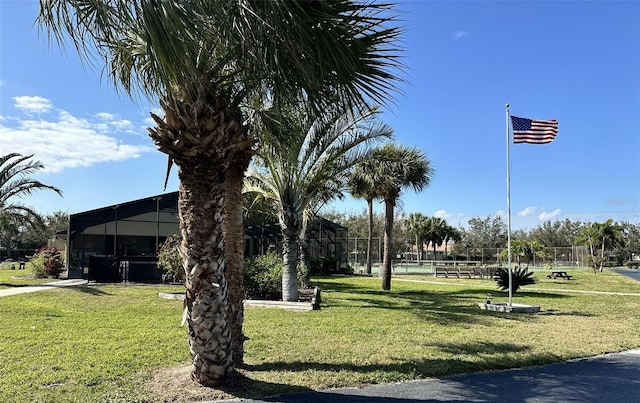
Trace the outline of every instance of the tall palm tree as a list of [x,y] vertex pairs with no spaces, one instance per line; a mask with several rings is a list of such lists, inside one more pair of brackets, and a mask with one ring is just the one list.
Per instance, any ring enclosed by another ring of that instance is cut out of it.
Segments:
[[434,172],[429,161],[424,153],[416,148],[398,145],[392,143],[376,148],[372,153],[371,160],[376,162],[371,174],[375,188],[379,197],[385,201],[385,219],[382,276],[382,290],[391,290],[391,275],[393,232],[394,208],[404,188],[411,188],[418,192],[429,185]]
[[262,117],[265,142],[257,154],[264,169],[249,170],[244,191],[257,193],[262,197],[272,200],[276,206],[283,239],[283,301],[298,301],[297,271],[299,244],[305,237],[308,219],[318,205],[336,197],[345,184],[348,172],[356,164],[368,156],[366,147],[371,141],[390,137],[393,133],[390,127],[375,120],[376,111],[356,109],[345,113],[339,109],[328,109],[320,116],[306,113],[298,107],[293,107],[291,111]]
[[367,241],[366,261],[364,273],[370,276],[372,265],[373,237],[374,218],[373,213],[373,201],[377,196],[375,185],[373,178],[370,173],[373,172],[373,167],[376,165],[372,159],[367,159],[356,166],[352,171],[348,179],[347,188],[352,197],[364,199],[367,203],[368,234]]
[[444,237],[443,239],[445,247],[445,259],[448,259],[448,243],[452,241],[455,243],[460,241],[462,239],[462,235],[460,231],[456,228],[449,225],[448,224],[445,228],[444,233]]
[[17,227],[25,225],[44,225],[43,218],[37,211],[16,201],[16,200],[29,195],[38,190],[50,190],[62,195],[61,191],[54,186],[46,185],[30,176],[35,173],[44,168],[44,166],[41,162],[31,160],[33,155],[24,156],[16,153],[10,153],[5,155],[0,155],[0,214],[3,225],[7,230],[11,227],[11,231],[17,230]]
[[[602,223],[595,222],[583,228],[578,234],[576,238],[576,243],[585,245],[589,247],[591,264],[594,271],[602,271],[605,258],[605,249],[613,247],[620,243],[621,237],[621,227],[615,224],[612,219],[608,219],[606,222]],[[600,249],[599,254],[597,249]]]
[[439,217],[429,217],[427,221],[425,230],[424,237],[428,244],[431,244],[433,252],[433,259],[436,260],[436,247],[441,246],[444,241],[446,229],[446,221]]
[[[337,1],[333,2],[205,0],[97,0],[89,2],[70,0],[41,0],[39,22],[62,44],[71,42],[85,61],[104,61],[104,69],[117,87],[132,95],[142,93],[154,101],[159,100],[165,116],[152,115],[157,126],[148,131],[158,148],[179,168],[179,212],[186,283],[184,322],[188,324],[187,332],[193,363],[192,378],[203,385],[216,385],[224,379],[242,353],[242,335],[231,322],[242,322],[241,295],[230,296],[233,306],[229,309],[228,282],[238,279],[236,264],[227,265],[224,236],[239,236],[224,224],[226,218],[237,220],[240,204],[231,205],[227,200],[240,199],[242,175],[230,173],[231,168],[243,173],[255,151],[255,139],[245,122],[242,105],[252,98],[277,103],[283,99],[309,97],[317,109],[334,102],[357,104],[368,98],[384,105],[395,88],[398,51],[394,44],[401,28],[387,25],[396,21],[392,5],[372,2]],[[236,241],[230,241],[230,252],[238,253]],[[238,287],[232,286],[231,292],[237,293]]]
[[404,223],[409,233],[413,234],[415,237],[415,242],[417,253],[417,259],[419,265],[422,257],[424,236],[428,223],[428,217],[427,217],[421,213],[412,213],[405,219]]

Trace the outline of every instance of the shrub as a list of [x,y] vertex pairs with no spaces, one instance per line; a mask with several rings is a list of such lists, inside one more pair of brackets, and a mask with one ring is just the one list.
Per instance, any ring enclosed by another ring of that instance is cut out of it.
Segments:
[[31,260],[33,276],[37,278],[43,278],[49,276],[58,278],[64,267],[64,264],[60,253],[56,248],[44,247],[37,250]]
[[183,260],[179,253],[179,247],[181,242],[181,238],[175,234],[167,238],[164,243],[160,247],[158,253],[158,267],[163,271],[162,276],[162,282],[176,282],[183,283],[185,279],[185,275],[183,267]]
[[640,267],[640,261],[636,261],[638,260],[634,261],[629,261],[625,262],[625,265],[631,269],[639,269]]
[[[528,269],[524,268],[517,267],[511,269],[512,275],[511,288],[513,295],[520,287],[528,285],[535,284],[536,280],[533,276],[533,272],[529,272]],[[502,268],[498,268],[495,275],[497,284],[501,291],[509,290],[509,276],[508,269]]]
[[[282,277],[283,261],[281,256],[274,252],[270,252],[264,255],[245,259],[243,270],[243,278],[245,294],[245,298],[252,299],[281,300],[282,296]],[[308,288],[309,275],[307,267],[300,263],[297,268],[297,277],[298,287],[303,288]]]
[[38,278],[43,278],[47,277],[44,267],[44,256],[36,253],[30,260],[31,265],[31,269],[33,277]]
[[283,262],[281,257],[274,252],[270,252],[264,255],[252,258],[245,259],[243,270],[243,275],[245,294],[245,298],[258,299],[266,299],[277,300],[281,298],[282,294],[282,272]]

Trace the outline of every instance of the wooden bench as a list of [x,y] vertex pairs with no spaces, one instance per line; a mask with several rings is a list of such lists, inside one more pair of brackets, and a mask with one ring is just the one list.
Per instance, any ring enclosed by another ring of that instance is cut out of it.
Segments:
[[572,276],[570,275],[565,271],[552,271],[548,276],[547,274],[547,278],[552,279],[556,279],[560,278],[570,280],[572,279]]
[[463,276],[471,278],[472,272],[468,270],[462,270],[458,267],[446,266],[434,266],[434,277],[443,276],[447,278],[450,276],[459,278]]

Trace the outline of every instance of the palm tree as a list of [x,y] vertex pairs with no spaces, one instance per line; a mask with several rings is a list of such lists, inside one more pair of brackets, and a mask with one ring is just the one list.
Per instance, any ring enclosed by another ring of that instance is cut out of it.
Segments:
[[459,242],[462,239],[462,235],[460,231],[454,227],[450,226],[451,225],[446,225],[443,235],[443,240],[445,247],[445,259],[448,259],[448,243],[452,241],[455,243]]
[[242,105],[256,99],[277,103],[284,99],[308,97],[318,110],[328,103],[358,104],[367,98],[384,105],[395,86],[398,51],[393,44],[400,31],[400,27],[387,27],[396,20],[392,5],[369,2],[340,1],[336,2],[201,0],[170,1],[146,0],[97,0],[90,2],[67,0],[41,0],[39,21],[60,44],[71,42],[85,61],[103,60],[106,71],[116,87],[133,96],[141,93],[160,103],[165,116],[152,115],[157,125],[148,131],[159,150],[168,155],[170,165],[177,164],[179,179],[179,212],[186,283],[184,322],[188,324],[187,332],[193,364],[192,378],[203,385],[216,385],[224,379],[242,353],[242,333],[228,331],[242,327],[228,323],[242,321],[241,295],[228,297],[229,290],[235,294],[240,287],[226,285],[238,279],[236,263],[228,267],[225,253],[237,253],[238,240],[229,241],[229,252],[225,251],[225,237],[238,236],[224,219],[238,220],[241,204],[232,205],[228,201],[241,199],[242,175],[255,151],[255,139],[245,122]]
[[447,225],[445,220],[439,217],[429,217],[425,227],[424,238],[427,244],[431,244],[433,251],[433,259],[436,260],[436,247],[441,246],[444,242],[446,227]]
[[382,272],[382,290],[391,290],[391,270],[393,234],[394,208],[404,188],[410,187],[416,191],[420,191],[429,184],[433,174],[433,170],[425,154],[417,148],[403,146],[390,143],[375,149],[372,153],[371,161],[375,161],[371,175],[373,184],[379,197],[384,200],[385,206],[384,246]]
[[[613,247],[620,243],[621,234],[621,227],[613,223],[613,219],[609,219],[603,223],[592,223],[581,230],[576,238],[576,243],[585,245],[589,247],[591,265],[594,271],[594,273],[598,271],[602,272],[605,256],[605,249]],[[600,256],[598,256],[597,249],[600,248]]]
[[422,257],[424,235],[428,224],[428,217],[427,217],[421,213],[411,213],[404,221],[405,226],[409,233],[415,235],[415,242],[417,253],[417,261],[419,265]]
[[[55,187],[47,185],[29,176],[44,168],[43,164],[38,161],[31,161],[32,155],[23,156],[15,152],[0,156],[0,220],[6,244],[16,237],[20,226],[37,226],[42,227],[44,224],[43,217],[31,208],[15,201],[38,190],[51,190],[61,195],[61,191]],[[12,248],[9,244],[7,252]]]
[[336,197],[343,187],[350,169],[368,156],[366,147],[372,140],[388,138],[393,134],[391,128],[375,120],[376,110],[356,110],[344,113],[339,109],[329,109],[321,116],[306,113],[298,107],[293,107],[291,111],[270,116],[265,114],[262,119],[264,143],[258,154],[263,169],[253,169],[248,172],[245,191],[258,193],[262,197],[274,201],[283,237],[283,301],[298,301],[297,270],[299,245],[305,238],[308,218],[313,216],[318,206]]
[[350,194],[355,198],[365,199],[367,203],[368,230],[365,274],[370,275],[372,266],[373,234],[374,219],[373,214],[373,201],[377,196],[376,190],[371,173],[375,164],[372,159],[368,159],[357,165],[352,171],[348,179],[347,188]]

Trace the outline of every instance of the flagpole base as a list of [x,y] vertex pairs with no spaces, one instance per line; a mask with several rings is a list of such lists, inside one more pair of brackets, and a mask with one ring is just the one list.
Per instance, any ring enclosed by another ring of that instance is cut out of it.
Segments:
[[495,303],[477,303],[480,309],[498,312],[515,313],[535,313],[540,312],[541,308],[537,306],[521,304]]

